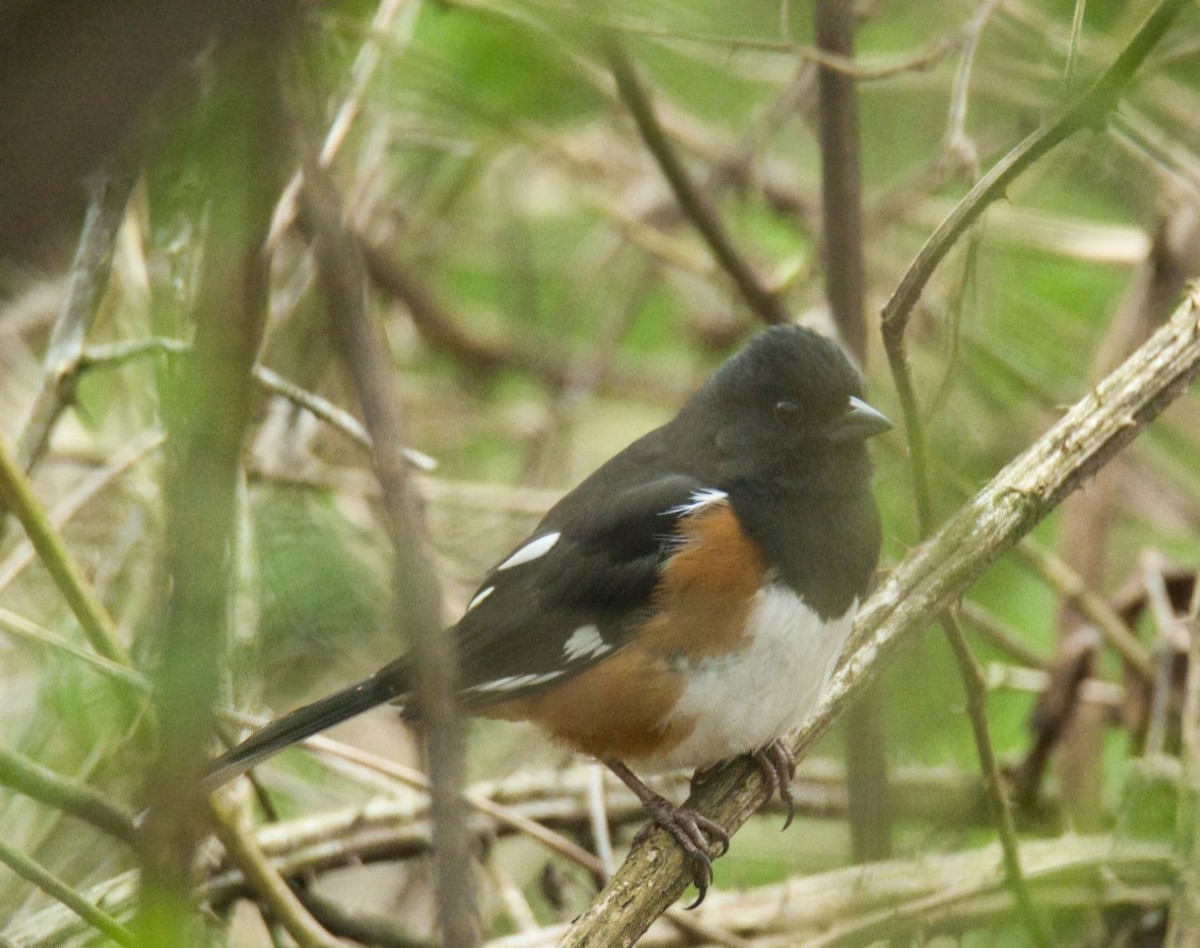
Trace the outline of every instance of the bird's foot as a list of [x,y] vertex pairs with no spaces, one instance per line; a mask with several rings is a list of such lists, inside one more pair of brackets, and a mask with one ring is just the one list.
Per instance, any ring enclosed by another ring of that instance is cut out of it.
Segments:
[[749,756],[758,766],[763,776],[766,789],[765,804],[777,794],[786,807],[787,814],[783,829],[787,829],[793,821],[795,805],[792,786],[796,765],[791,753],[780,740],[774,740]]
[[635,837],[634,845],[643,841],[655,826],[661,827],[671,835],[691,862],[693,867],[693,882],[698,892],[696,900],[686,908],[693,909],[702,903],[713,880],[712,858],[707,851],[715,844],[718,848],[716,858],[724,855],[729,849],[730,836],[724,827],[694,810],[674,805],[662,797],[656,795],[641,801],[651,820]]
[[693,882],[699,893],[697,899],[686,908],[692,909],[701,904],[713,879],[712,857],[708,854],[710,847],[717,846],[716,857],[723,855],[729,850],[730,834],[719,824],[692,809],[677,806],[652,790],[618,759],[609,757],[604,762],[637,796],[652,821],[635,836],[634,846],[644,841],[654,826],[660,826],[673,837],[693,865]]

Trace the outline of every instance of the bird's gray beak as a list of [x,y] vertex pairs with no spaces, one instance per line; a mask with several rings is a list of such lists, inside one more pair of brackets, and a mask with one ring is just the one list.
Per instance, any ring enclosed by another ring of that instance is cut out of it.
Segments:
[[840,442],[849,441],[863,441],[890,430],[893,426],[889,419],[862,399],[851,396],[849,401],[847,410],[834,425],[830,435],[831,440]]

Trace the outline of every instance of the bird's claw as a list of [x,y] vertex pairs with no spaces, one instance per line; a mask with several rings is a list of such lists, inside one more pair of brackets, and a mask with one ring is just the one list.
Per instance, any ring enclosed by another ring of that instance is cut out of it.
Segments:
[[795,762],[789,750],[779,740],[775,740],[750,755],[760,769],[764,779],[766,794],[764,803],[768,802],[777,794],[786,807],[787,815],[782,829],[786,830],[793,821],[795,806],[792,784],[795,772]]
[[635,845],[647,837],[653,826],[661,827],[673,837],[693,865],[693,883],[699,893],[696,900],[686,908],[693,909],[702,903],[713,880],[713,865],[707,849],[714,845],[718,847],[717,858],[728,852],[730,839],[729,833],[719,824],[694,810],[672,805],[663,799],[660,804],[646,806],[652,822],[643,827],[635,839]]

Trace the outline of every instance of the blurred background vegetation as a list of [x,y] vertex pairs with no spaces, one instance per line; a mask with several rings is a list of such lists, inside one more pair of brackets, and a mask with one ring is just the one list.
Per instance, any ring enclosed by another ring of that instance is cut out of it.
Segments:
[[[224,3],[91,5],[26,0],[0,7],[0,264],[0,431],[140,675],[164,660],[160,628],[173,600],[173,523],[205,484],[163,441],[189,443],[188,417],[228,415],[215,387],[188,388],[185,347],[212,325],[247,318],[217,304],[245,287],[228,272],[273,214],[263,336],[242,341],[259,368],[230,382],[249,402],[224,557],[229,613],[218,704],[269,715],[361,676],[406,648],[392,622],[391,552],[368,454],[332,406],[359,413],[312,254],[314,224],[286,183],[314,155],[341,197],[343,225],[365,264],[370,312],[387,337],[409,446],[437,462],[411,466],[448,620],[459,613],[482,571],[526,532],[560,492],[658,422],[761,323],[680,206],[619,96],[598,36],[614,26],[674,148],[760,280],[798,321],[834,332],[824,294],[817,62],[858,80],[870,400],[900,417],[876,316],[925,239],[981,174],[1088,86],[1158,4],[1143,1],[858,2],[855,61],[817,53],[809,3],[705,0],[590,5],[550,0],[395,0],[266,5],[255,15]],[[1200,267],[1200,8],[1188,3],[1104,126],[1075,135],[1033,166],[956,246],[924,293],[907,337],[928,438],[935,519],[943,519],[1077,400],[1173,309]],[[970,642],[987,673],[990,732],[1016,795],[1023,841],[1074,831],[1179,846],[1179,711],[1188,651],[1169,615],[1187,613],[1200,556],[1200,411],[1185,396],[1114,464],[973,586],[964,614]],[[58,575],[11,516],[0,544],[0,731],[8,768],[34,762],[131,814],[143,807],[161,736],[146,721],[145,691],[104,666]],[[432,927],[424,796],[389,775],[292,751],[262,769],[281,839],[332,839],[348,846],[335,856],[298,856],[294,868],[323,923],[369,944],[420,943]],[[929,866],[994,840],[956,665],[935,628],[888,669],[881,690],[891,791],[880,805],[894,857]],[[801,820],[781,836],[778,813],[752,821],[717,866],[717,888],[699,917],[756,945],[800,944],[830,928],[838,945],[870,942],[851,902],[780,929],[737,913],[792,874],[832,872],[852,860],[840,732],[800,768]],[[0,838],[126,921],[134,908],[135,851],[5,770],[0,778]],[[475,817],[486,855],[477,868],[484,936],[538,945],[536,930],[578,916],[596,890],[591,874],[518,833]],[[514,725],[469,724],[469,781],[592,849],[587,766]],[[1165,855],[1137,878],[1083,879],[1044,897],[1061,944],[1158,945],[1166,939],[1181,878]],[[251,945],[289,941],[208,843],[199,850],[208,906],[200,940]],[[19,875],[0,870],[0,936],[18,945],[100,940]],[[921,540],[903,431],[874,442],[887,569]],[[895,929],[921,943],[1026,944],[1030,937],[1005,902]],[[380,712],[336,730],[337,739],[418,767],[421,751],[395,714]],[[1099,636],[1078,590],[1134,627],[1154,674],[1140,682]],[[396,810],[366,841],[333,818],[379,797]],[[616,788],[608,788],[618,852],[641,819]],[[666,926],[653,944],[719,943]],[[241,364],[218,347],[209,367]]]

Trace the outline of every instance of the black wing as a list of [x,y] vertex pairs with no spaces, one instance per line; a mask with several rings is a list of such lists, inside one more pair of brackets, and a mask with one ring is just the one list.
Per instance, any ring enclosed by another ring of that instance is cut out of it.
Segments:
[[556,506],[524,543],[489,572],[452,634],[458,636],[463,683],[468,706],[477,708],[551,685],[600,661],[626,644],[633,629],[646,616],[663,560],[670,550],[679,517],[713,488],[690,476],[671,473],[620,491],[575,491]]

